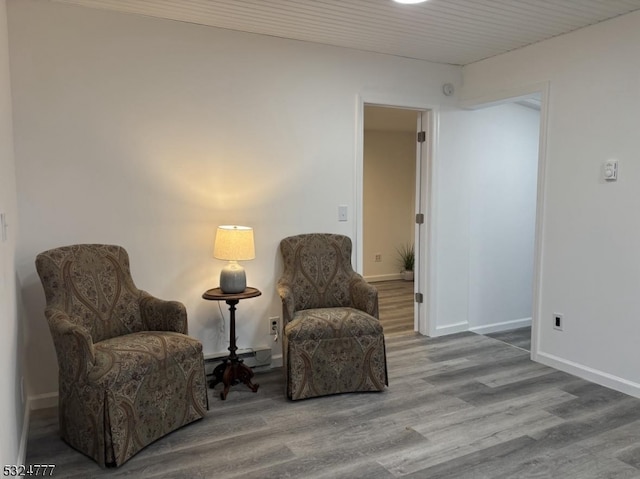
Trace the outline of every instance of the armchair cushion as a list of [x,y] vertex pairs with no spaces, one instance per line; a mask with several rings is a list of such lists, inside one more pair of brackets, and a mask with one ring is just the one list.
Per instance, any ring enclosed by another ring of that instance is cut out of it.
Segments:
[[285,327],[285,331],[290,341],[298,341],[328,339],[356,338],[379,335],[383,332],[382,326],[378,320],[365,312],[352,308],[319,308],[300,311],[294,314],[293,320]]

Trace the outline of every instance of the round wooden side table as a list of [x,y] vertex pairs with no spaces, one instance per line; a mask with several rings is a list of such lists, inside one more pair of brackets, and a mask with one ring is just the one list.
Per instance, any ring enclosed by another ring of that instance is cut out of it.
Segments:
[[258,390],[259,385],[251,383],[251,379],[254,375],[253,371],[247,366],[243,364],[243,360],[236,355],[235,313],[237,304],[244,299],[248,299],[260,296],[261,292],[255,288],[247,287],[242,293],[224,294],[220,288],[214,288],[206,291],[202,296],[204,300],[221,301],[225,301],[229,307],[230,315],[230,345],[228,349],[231,353],[213,371],[213,378],[209,383],[209,387],[214,388],[218,383],[222,382],[224,386],[223,390],[220,394],[221,399],[225,400],[231,386],[242,382],[254,392]]

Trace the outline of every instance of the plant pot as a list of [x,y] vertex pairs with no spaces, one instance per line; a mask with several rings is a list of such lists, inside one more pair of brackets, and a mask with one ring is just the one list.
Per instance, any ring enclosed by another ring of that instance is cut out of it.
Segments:
[[405,270],[401,272],[401,276],[403,280],[408,281],[414,281],[414,271],[410,270]]

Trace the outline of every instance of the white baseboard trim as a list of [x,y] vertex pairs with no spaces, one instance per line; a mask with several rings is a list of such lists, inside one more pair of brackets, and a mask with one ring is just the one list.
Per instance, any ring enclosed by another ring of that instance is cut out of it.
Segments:
[[283,358],[282,354],[277,355],[271,357],[271,368],[282,367],[283,365]]
[[52,393],[38,394],[40,395],[29,396],[28,400],[28,404],[30,404],[30,409],[33,410],[43,409],[52,407],[56,407],[58,404],[58,392],[50,392]]
[[31,403],[28,397],[24,409],[24,413],[21,436],[18,451],[18,456],[14,464],[19,465],[24,465],[26,460],[26,448],[28,437],[30,421]]
[[467,321],[452,324],[440,326],[436,327],[435,334],[431,337],[437,337],[442,336],[468,331],[469,329],[469,325]]
[[533,318],[529,317],[497,323],[473,327],[468,330],[478,334],[485,334],[504,331],[530,326],[531,326]]
[[568,373],[595,383],[615,390],[635,397],[640,398],[640,384],[582,365],[547,353],[538,352],[535,356],[535,360],[540,363]]
[[365,276],[364,278],[367,282],[372,283],[385,281],[398,280],[402,279],[402,277],[400,273],[397,273],[393,274],[377,275],[369,276]]

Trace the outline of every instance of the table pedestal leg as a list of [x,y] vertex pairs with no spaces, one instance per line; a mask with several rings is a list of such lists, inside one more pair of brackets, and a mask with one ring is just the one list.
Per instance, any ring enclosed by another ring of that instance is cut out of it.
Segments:
[[259,385],[251,383],[251,379],[254,375],[253,371],[247,366],[243,364],[242,359],[238,358],[236,354],[235,323],[235,306],[239,300],[227,300],[230,312],[230,348],[229,346],[230,355],[220,364],[214,369],[213,374],[214,378],[210,381],[209,385],[212,389],[217,384],[222,382],[224,387],[220,395],[221,399],[225,400],[231,386],[242,382],[254,392],[258,390]]
[[253,371],[239,360],[238,362],[229,362],[227,365],[223,375],[223,383],[224,387],[222,392],[220,394],[221,399],[225,400],[229,390],[230,386],[242,382],[254,392],[258,390],[259,385],[251,383],[251,379],[254,375]]

